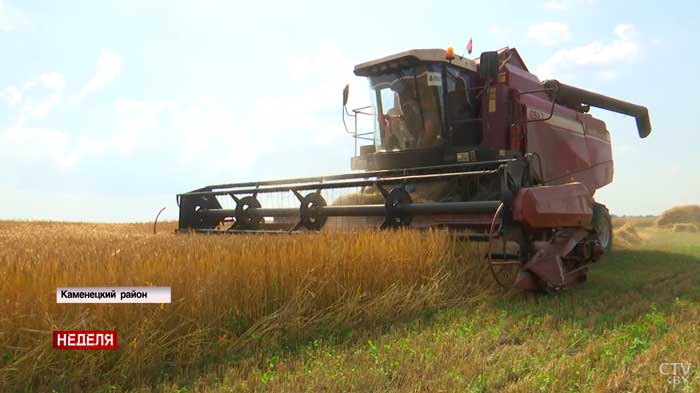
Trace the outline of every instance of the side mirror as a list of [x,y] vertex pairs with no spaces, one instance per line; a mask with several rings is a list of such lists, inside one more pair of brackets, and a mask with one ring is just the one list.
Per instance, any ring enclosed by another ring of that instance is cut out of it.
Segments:
[[493,80],[497,79],[498,74],[499,60],[498,52],[492,51],[481,53],[479,67],[479,73],[481,78],[485,80]]
[[346,85],[343,90],[343,104],[344,108],[347,104],[349,95],[349,84],[346,84]]

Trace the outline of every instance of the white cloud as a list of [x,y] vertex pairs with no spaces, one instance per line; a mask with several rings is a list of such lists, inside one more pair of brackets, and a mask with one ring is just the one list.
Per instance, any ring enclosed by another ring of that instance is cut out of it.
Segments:
[[[46,117],[51,111],[62,99],[63,93],[65,86],[65,82],[62,75],[57,72],[49,72],[41,75],[39,81],[31,88],[39,88],[45,91],[36,95],[32,95],[30,89],[25,89],[23,101],[23,113],[36,117]],[[30,94],[27,94],[28,90]]]
[[498,25],[493,25],[488,28],[489,33],[496,34],[502,33],[504,30],[504,28],[502,26]]
[[546,46],[555,46],[565,41],[569,40],[572,36],[570,31],[568,25],[558,22],[546,22],[536,25],[530,26],[527,33],[529,38],[537,41]]
[[2,151],[4,157],[11,158],[20,161],[31,162],[45,160],[52,161],[58,164],[62,168],[68,168],[75,164],[76,157],[70,150],[70,138],[67,133],[59,130],[44,128],[20,127],[10,127],[0,133],[0,151]]
[[616,79],[618,74],[616,71],[612,70],[604,70],[599,72],[595,75],[600,79],[605,80],[611,80]]
[[65,81],[60,73],[56,72],[48,72],[50,73],[45,73],[40,76],[40,81],[41,85],[49,89],[62,90],[66,85]]
[[567,2],[563,0],[549,0],[551,1],[547,1],[544,5],[544,8],[549,11],[559,11],[564,10],[568,8],[568,2]]
[[68,132],[62,129],[46,127],[36,127],[29,125],[25,125],[22,120],[14,124],[0,129],[0,161],[7,160],[25,163],[49,162],[57,165],[60,170],[68,170],[73,168],[83,159],[102,155],[109,147],[104,141],[84,136],[73,136]]
[[598,0],[550,0],[545,2],[543,8],[547,11],[558,12],[567,11],[571,9],[575,9],[579,7],[590,7],[596,4]]
[[[50,162],[56,164],[61,170],[70,170],[86,159],[103,156],[109,153],[129,154],[137,147],[151,146],[167,135],[160,134],[162,131],[158,117],[166,107],[166,103],[119,99],[115,104],[115,112],[117,116],[117,124],[113,132],[101,136],[77,135],[61,129],[37,127],[27,124],[29,119],[19,116],[15,124],[0,130],[0,156],[19,162]],[[24,111],[27,104],[23,102],[21,111]],[[37,108],[32,107],[36,112]]]
[[22,100],[22,95],[23,91],[19,88],[14,86],[10,86],[0,91],[0,98],[6,101],[7,104],[12,107],[20,104]]
[[683,170],[683,166],[682,166],[677,162],[673,162],[668,166],[670,167],[669,171],[669,175],[672,177],[676,177],[680,176]]
[[[343,134],[340,116],[342,108],[342,90],[346,83],[350,85],[349,109],[367,105],[369,101],[369,91],[365,80],[355,77],[352,72],[353,62],[349,59],[336,47],[330,44],[324,44],[319,48],[318,52],[313,54],[289,59],[287,64],[289,74],[293,81],[298,82],[298,86],[292,87],[293,91],[279,96],[264,97],[259,101],[257,106],[259,110],[270,107],[275,108],[281,116],[275,116],[276,123],[273,127],[280,129],[296,129],[300,132],[304,132],[310,141],[326,141],[330,136]],[[334,114],[330,122],[321,114],[330,112]]]
[[301,82],[305,82],[312,79],[313,83],[322,85],[327,82],[340,83],[350,75],[352,75],[352,64],[337,47],[331,44],[326,43],[321,45],[317,52],[312,55],[298,56],[293,57],[287,60],[287,65],[288,73],[293,81]]
[[28,24],[28,20],[24,13],[19,9],[11,5],[6,3],[2,0],[0,0],[0,31],[5,32],[9,32],[17,30],[20,27]]
[[114,108],[118,119],[118,123],[115,130],[108,143],[109,148],[122,153],[130,153],[138,146],[142,146],[157,143],[159,136],[157,132],[160,128],[162,124],[162,118],[169,104],[163,101],[139,101],[122,98],[119,98],[115,103]]
[[[212,97],[206,97],[172,106],[167,114],[180,157],[185,160],[196,160],[211,170],[228,167],[233,158],[238,167],[258,163],[267,157],[265,167],[284,161],[279,158],[300,149],[306,150],[309,154],[321,144],[325,147],[342,145],[351,149],[353,145],[352,139],[344,132],[341,119],[342,89],[346,83],[350,83],[350,95],[349,108],[368,105],[369,95],[367,83],[352,74],[353,64],[338,48],[330,44],[324,44],[312,53],[298,55],[286,60],[289,85],[269,95],[255,97],[242,107],[229,105],[226,101]],[[288,168],[280,167],[275,173],[282,174]],[[342,150],[338,150],[339,155],[346,158]]]
[[91,149],[91,143],[86,140],[72,140],[70,135],[65,131],[50,127],[36,127],[31,125],[34,119],[46,117],[62,101],[66,83],[61,73],[57,72],[47,72],[34,79],[17,86],[10,86],[0,90],[0,100],[6,103],[10,112],[9,121],[5,124],[0,124],[0,157],[16,161],[27,162],[48,161],[57,164],[60,169],[67,169],[73,167],[77,162],[78,158]]
[[116,52],[112,50],[103,48],[98,59],[95,73],[93,77],[84,88],[81,94],[83,97],[96,92],[110,84],[120,75],[122,67],[122,57]]
[[[175,110],[171,118],[180,156],[186,161],[199,160],[204,164],[223,169],[234,159],[237,166],[245,166],[250,165],[257,155],[260,146],[265,144],[263,136],[254,129],[248,128],[242,124],[243,119],[241,113],[234,113],[231,107],[214,97],[202,97]],[[274,111],[270,111],[263,117],[258,118],[259,124],[265,124],[273,115]]]
[[115,104],[115,109],[118,114],[124,117],[127,128],[152,129],[159,127],[159,122],[157,116],[166,108],[167,103],[163,101],[139,101],[122,98],[118,98]]
[[[79,161],[87,157],[99,156],[111,151],[128,152],[139,142],[135,141],[147,130],[156,128],[153,118],[153,112],[161,109],[162,104],[138,102],[120,99],[115,103],[115,112],[119,120],[118,125],[114,132],[107,136],[94,137],[82,135],[73,135],[56,127],[34,127],[31,119],[45,117],[62,101],[66,83],[62,75],[57,72],[48,72],[19,86],[10,86],[0,90],[0,101],[4,101],[10,109],[11,121],[7,124],[0,124],[0,139],[5,156],[14,160],[27,162],[42,161],[55,162],[61,169],[68,169],[77,165]],[[103,49],[98,60],[95,75],[82,91],[81,96],[93,93],[116,79],[121,70],[121,57],[116,53],[108,49]]]
[[19,120],[22,121],[28,117],[45,117],[62,99],[64,89],[66,84],[62,75],[57,72],[48,72],[42,74],[36,79],[25,83],[21,86],[10,86],[0,90],[0,99],[4,100],[10,108],[14,109]]
[[510,28],[500,25],[496,24],[489,27],[488,31],[494,40],[505,42],[509,42],[512,41],[512,31]]
[[538,76],[545,79],[552,77],[563,70],[578,66],[593,67],[606,71],[618,64],[623,63],[631,63],[637,60],[640,53],[636,30],[633,25],[627,24],[622,24],[615,27],[613,33],[616,38],[608,42],[594,41],[582,46],[566,49],[562,49],[554,53],[551,57],[541,64],[538,70]]
[[[112,126],[93,135],[79,134],[58,128],[38,128],[24,120],[0,130],[1,151],[13,152],[5,156],[18,161],[46,161],[56,163],[61,168],[73,168],[86,159],[115,154],[128,156],[156,151],[167,151],[184,162],[205,166],[211,175],[217,170],[228,174],[232,158],[239,169],[254,164],[264,157],[271,157],[268,163],[274,163],[279,154],[302,149],[311,150],[329,146],[339,146],[338,155],[347,159],[347,150],[352,151],[353,141],[343,130],[340,116],[342,89],[346,82],[351,83],[350,108],[367,105],[369,97],[366,81],[352,75],[352,63],[333,45],[323,45],[318,51],[288,59],[287,66],[289,85],[266,96],[256,96],[241,105],[235,105],[224,99],[213,97],[195,97],[176,102],[119,98],[114,102]],[[0,101],[5,101],[16,112],[39,112],[37,104],[29,100],[28,93],[40,87],[49,91],[63,91],[65,82],[59,73],[48,73],[19,87],[11,87],[0,91]],[[101,61],[98,70],[112,69],[112,72],[97,72],[96,76],[86,88],[88,92],[116,77],[119,67],[106,67],[111,61]],[[116,56],[106,55],[100,58],[116,59]],[[370,123],[365,130],[371,130]]]
[[81,135],[75,136],[63,129],[27,126],[21,125],[11,126],[0,130],[0,158],[18,162],[27,163],[47,162],[55,164],[60,169],[66,171],[76,167],[83,159],[101,156],[110,149],[114,149],[105,140]]
[[621,40],[629,41],[633,40],[637,38],[637,33],[635,27],[631,24],[619,24],[614,28],[614,32]]

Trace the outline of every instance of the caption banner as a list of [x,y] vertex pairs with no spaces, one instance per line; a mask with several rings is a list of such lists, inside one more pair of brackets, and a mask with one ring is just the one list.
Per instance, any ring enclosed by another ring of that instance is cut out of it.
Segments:
[[56,299],[57,303],[93,303],[97,304],[108,303],[171,303],[171,287],[67,287],[65,288],[57,288],[56,293]]
[[80,349],[115,350],[118,348],[117,337],[117,332],[113,330],[106,331],[90,330],[85,330],[81,331],[53,331],[53,349]]

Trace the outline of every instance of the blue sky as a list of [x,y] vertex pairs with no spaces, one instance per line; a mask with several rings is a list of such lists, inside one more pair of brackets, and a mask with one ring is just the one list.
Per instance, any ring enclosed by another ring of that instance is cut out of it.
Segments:
[[112,221],[151,220],[159,208],[167,205],[166,218],[176,218],[175,194],[212,183],[347,172],[354,142],[343,131],[340,115],[341,90],[345,83],[351,83],[350,106],[369,104],[367,83],[351,73],[354,64],[406,49],[454,46],[459,54],[470,37],[474,37],[474,54],[507,46],[518,48],[529,68],[544,76],[648,106],[654,130],[649,138],[639,140],[632,118],[596,110],[612,133],[616,172],[614,182],[595,195],[616,214],[654,214],[676,204],[700,203],[700,129],[696,94],[700,90],[698,44],[700,7],[696,1],[671,3],[582,0],[455,2],[355,2],[117,1],[48,2],[0,0],[0,180],[0,218]]

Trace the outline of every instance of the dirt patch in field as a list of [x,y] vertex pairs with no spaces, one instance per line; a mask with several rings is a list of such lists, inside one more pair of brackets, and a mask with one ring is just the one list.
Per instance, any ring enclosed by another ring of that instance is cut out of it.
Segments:
[[613,216],[611,217],[613,228],[615,229],[619,228],[628,223],[633,223],[636,228],[643,228],[652,227],[656,225],[657,216]]
[[669,226],[675,224],[700,224],[700,205],[686,205],[682,206],[677,206],[667,210],[656,220],[656,226]]
[[642,242],[642,239],[633,223],[627,222],[619,228],[614,231],[614,238],[624,244],[638,244]]
[[699,231],[699,229],[697,225],[689,223],[678,223],[673,225],[672,230],[674,232],[686,232],[695,233]]

